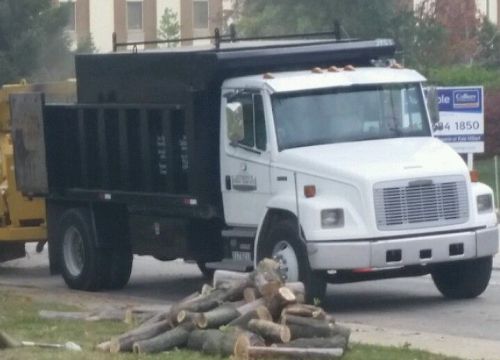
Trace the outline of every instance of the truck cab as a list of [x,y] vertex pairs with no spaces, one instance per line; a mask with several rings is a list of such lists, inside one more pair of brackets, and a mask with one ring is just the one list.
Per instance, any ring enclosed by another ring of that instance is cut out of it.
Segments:
[[[396,66],[361,68],[347,66],[291,72],[271,73],[230,79],[223,83],[221,103],[221,187],[226,225],[243,229],[255,229],[256,239],[253,256],[247,252],[233,251],[233,258],[256,260],[269,256],[279,259],[288,281],[310,280],[314,296],[322,297],[327,280],[342,281],[431,272],[438,288],[447,296],[477,296],[488,284],[491,255],[498,251],[498,231],[492,189],[478,182],[472,182],[466,164],[454,150],[433,136],[433,126],[426,105],[423,83],[427,80],[415,71]],[[470,271],[476,281],[450,284],[450,277],[457,276],[457,271],[465,266],[484,270]]]

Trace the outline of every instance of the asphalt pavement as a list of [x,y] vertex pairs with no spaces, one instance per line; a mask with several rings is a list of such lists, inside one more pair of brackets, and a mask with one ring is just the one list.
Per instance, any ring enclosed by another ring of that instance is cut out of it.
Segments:
[[[494,269],[489,287],[484,294],[476,299],[451,301],[443,298],[435,288],[429,276],[413,278],[394,279],[342,285],[329,285],[326,299],[322,305],[328,311],[340,322],[349,323],[355,330],[352,338],[365,342],[373,342],[391,345],[415,344],[422,348],[454,355],[460,355],[464,358],[473,358],[471,354],[481,354],[475,358],[500,359],[500,255],[494,259]],[[145,304],[168,305],[199,289],[204,281],[196,265],[181,261],[161,262],[150,257],[136,256],[130,281],[125,290],[87,294],[67,289],[60,276],[50,276],[46,251],[38,255],[30,244],[27,257],[9,262],[0,265],[0,288],[15,289],[39,289],[62,300],[66,296],[76,296],[84,304],[97,300],[131,304]],[[476,349],[487,351],[482,353]]]

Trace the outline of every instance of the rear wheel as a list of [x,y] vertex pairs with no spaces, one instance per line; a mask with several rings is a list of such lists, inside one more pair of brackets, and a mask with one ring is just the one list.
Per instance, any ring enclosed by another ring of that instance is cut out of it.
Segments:
[[443,296],[454,299],[459,299],[474,298],[480,295],[486,290],[491,276],[492,268],[492,257],[488,257],[472,260],[460,261],[438,265],[431,273],[434,283]]
[[313,271],[310,266],[307,254],[307,249],[298,236],[297,224],[290,220],[284,220],[273,224],[259,252],[259,260],[268,257],[272,258],[279,262],[281,271],[286,281],[291,282],[300,281],[304,283],[306,290],[306,302],[312,303],[318,300],[322,301],[325,295],[327,283],[324,272],[317,271]]
[[79,290],[94,291],[98,290],[102,287],[106,274],[105,254],[103,250],[96,247],[94,239],[94,234],[90,225],[88,212],[83,209],[72,209],[65,212],[61,217],[58,228],[57,238],[57,242],[59,246],[59,262],[61,266],[62,275],[66,283],[70,288]]
[[131,250],[129,246],[125,246],[121,249],[116,248],[109,250],[109,254],[107,256],[107,276],[105,282],[104,287],[111,290],[122,289],[129,281],[132,269],[133,259],[133,255]]
[[197,265],[200,271],[207,280],[211,280],[213,278],[215,270],[207,268],[206,266],[206,262],[202,261],[197,261]]

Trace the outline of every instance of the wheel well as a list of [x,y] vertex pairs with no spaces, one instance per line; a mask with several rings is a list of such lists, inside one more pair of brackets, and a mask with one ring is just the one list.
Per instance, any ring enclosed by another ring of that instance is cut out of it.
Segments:
[[50,270],[51,274],[56,274],[60,273],[59,255],[57,252],[58,247],[55,243],[58,239],[59,223],[62,215],[67,211],[74,209],[81,211],[89,220],[96,246],[106,248],[115,246],[119,241],[121,246],[124,240],[129,245],[128,217],[128,213],[125,206],[118,204],[108,204],[81,202],[71,202],[47,201],[47,223],[49,246],[49,254]]
[[272,226],[272,225],[285,220],[289,220],[297,222],[297,218],[296,215],[289,211],[280,209],[270,209],[267,213],[258,236],[256,254],[258,259],[261,257],[260,254],[262,247],[261,245],[263,244]]

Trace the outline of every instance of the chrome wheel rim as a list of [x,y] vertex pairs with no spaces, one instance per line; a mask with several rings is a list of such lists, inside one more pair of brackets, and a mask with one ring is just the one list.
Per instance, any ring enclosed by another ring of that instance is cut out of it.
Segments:
[[66,268],[71,276],[76,277],[82,273],[84,264],[84,248],[83,239],[80,232],[76,227],[72,226],[66,230],[63,239],[63,255],[66,267]]
[[280,267],[280,271],[284,277],[285,281],[292,282],[299,281],[299,270],[298,259],[294,249],[291,244],[287,241],[283,241],[285,240],[279,242],[274,246],[272,254],[273,258],[279,263]]

